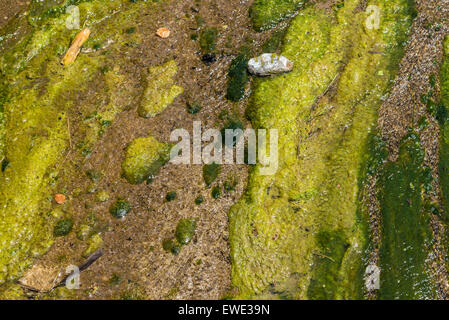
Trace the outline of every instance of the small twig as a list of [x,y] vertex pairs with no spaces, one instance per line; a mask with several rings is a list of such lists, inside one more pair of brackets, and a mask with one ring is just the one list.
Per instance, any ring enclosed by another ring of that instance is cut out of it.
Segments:
[[314,252],[314,254],[323,258],[326,258],[332,261],[333,262],[335,262],[335,260],[330,257],[325,255],[321,253]]
[[71,137],[70,122],[68,115],[67,117],[67,122],[68,132],[69,144],[71,148],[72,146],[72,141]]
[[370,50],[369,52],[368,50],[368,53],[373,54],[378,54],[385,55],[385,53],[384,52],[374,51]]
[[[37,293],[48,293],[57,288],[65,285],[66,280],[71,276],[74,274],[72,273],[67,275],[62,279],[62,280],[55,285],[57,276],[53,282],[53,286],[49,290],[45,291],[26,285],[20,282],[20,280],[17,280],[16,283],[25,289],[32,292]],[[103,253],[102,249],[99,249],[87,258],[87,259],[83,264],[78,267],[79,271],[80,272],[84,271],[103,255]]]

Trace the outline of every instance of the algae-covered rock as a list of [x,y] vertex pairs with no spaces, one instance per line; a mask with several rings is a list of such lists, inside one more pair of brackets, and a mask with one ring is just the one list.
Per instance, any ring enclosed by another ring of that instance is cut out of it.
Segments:
[[147,77],[147,86],[144,92],[141,103],[138,109],[138,112],[141,117],[150,118],[155,116],[165,110],[165,108],[172,104],[175,98],[184,92],[183,88],[174,84],[173,78],[178,70],[175,60],[172,60],[162,65],[150,67],[148,76]]
[[171,146],[168,144],[160,143],[154,137],[149,136],[135,139],[127,148],[125,158],[122,164],[123,174],[127,181],[132,184],[139,184],[146,180],[151,180],[158,174],[161,167],[169,161]]
[[83,257],[86,258],[88,257],[96,251],[102,248],[103,246],[103,240],[101,236],[101,234],[97,233],[90,238],[88,242],[88,246],[84,252],[82,254]]
[[68,235],[71,231],[73,227],[73,221],[71,218],[67,218],[65,219],[59,220],[56,224],[54,228],[54,235],[57,237]]
[[118,218],[122,218],[126,216],[131,210],[132,208],[131,204],[127,201],[123,199],[119,198],[115,203],[113,203],[109,210],[109,211],[113,217]]
[[183,245],[187,245],[192,239],[195,233],[197,224],[195,219],[181,219],[178,223],[177,228],[176,226],[175,236],[178,242]]

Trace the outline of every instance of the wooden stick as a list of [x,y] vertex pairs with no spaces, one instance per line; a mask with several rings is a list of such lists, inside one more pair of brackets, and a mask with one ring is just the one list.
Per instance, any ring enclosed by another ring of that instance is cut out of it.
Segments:
[[64,65],[68,65],[74,62],[80,52],[82,45],[86,42],[89,37],[91,32],[90,29],[86,28],[81,31],[81,32],[77,34],[72,43],[70,47],[63,58],[61,62]]

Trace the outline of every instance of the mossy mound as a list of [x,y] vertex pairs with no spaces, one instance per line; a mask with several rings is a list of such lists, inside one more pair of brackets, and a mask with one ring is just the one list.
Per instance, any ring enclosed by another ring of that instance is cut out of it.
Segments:
[[127,147],[124,162],[122,163],[123,175],[130,184],[139,184],[147,180],[151,180],[158,174],[160,169],[169,161],[171,145],[158,142],[155,138],[150,136],[136,139]]
[[[250,170],[248,188],[242,199],[229,211],[233,285],[239,288],[239,298],[256,297],[266,292],[274,284],[286,283],[296,274],[301,274],[301,279],[287,296],[298,299],[358,299],[363,297],[364,250],[367,246],[368,236],[362,222],[365,217],[358,215],[358,200],[360,173],[364,167],[366,147],[370,131],[377,118],[377,110],[396,75],[403,49],[413,17],[413,5],[409,0],[376,1],[382,12],[380,29],[366,29],[366,13],[357,10],[364,1],[358,0],[346,0],[343,5],[336,5],[331,12],[311,7],[301,10],[291,23],[283,39],[281,53],[294,63],[293,72],[275,77],[256,80],[247,114],[254,128],[278,129],[279,170],[273,175],[262,175],[260,163]],[[270,5],[260,7],[261,11],[270,12]],[[380,50],[384,55],[374,55],[369,52]],[[265,1],[256,1],[254,5],[261,5]],[[333,84],[335,91],[327,91]],[[326,99],[318,99],[327,93]],[[277,1],[266,1],[272,5]]]
[[287,18],[292,15],[295,11],[302,7],[308,0],[255,0],[250,10],[250,17],[253,24],[253,28],[257,31],[262,31],[267,30],[272,28],[281,21]]
[[175,98],[184,92],[183,88],[174,84],[173,78],[178,70],[175,60],[172,60],[162,65],[150,67],[147,79],[147,86],[144,92],[141,103],[138,109],[138,112],[141,117],[148,118],[154,117],[166,109],[170,105],[172,104]]
[[197,223],[195,219],[181,219],[178,223],[177,228],[176,226],[175,236],[178,242],[182,245],[186,245],[190,243],[192,239],[195,234],[196,228]]

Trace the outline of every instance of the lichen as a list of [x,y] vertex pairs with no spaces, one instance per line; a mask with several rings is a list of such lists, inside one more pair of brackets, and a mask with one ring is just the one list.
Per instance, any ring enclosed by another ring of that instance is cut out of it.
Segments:
[[130,184],[139,184],[147,180],[151,181],[159,172],[160,169],[168,162],[170,154],[171,145],[158,142],[154,137],[148,136],[150,137],[143,137],[133,140],[126,150],[125,158],[122,164],[123,175]]
[[143,95],[141,103],[138,110],[140,116],[146,118],[150,118],[155,116],[165,110],[168,106],[172,104],[175,98],[184,92],[183,88],[174,84],[173,78],[176,74],[178,69],[175,60],[171,60],[163,65],[150,67],[147,79],[147,86]]

